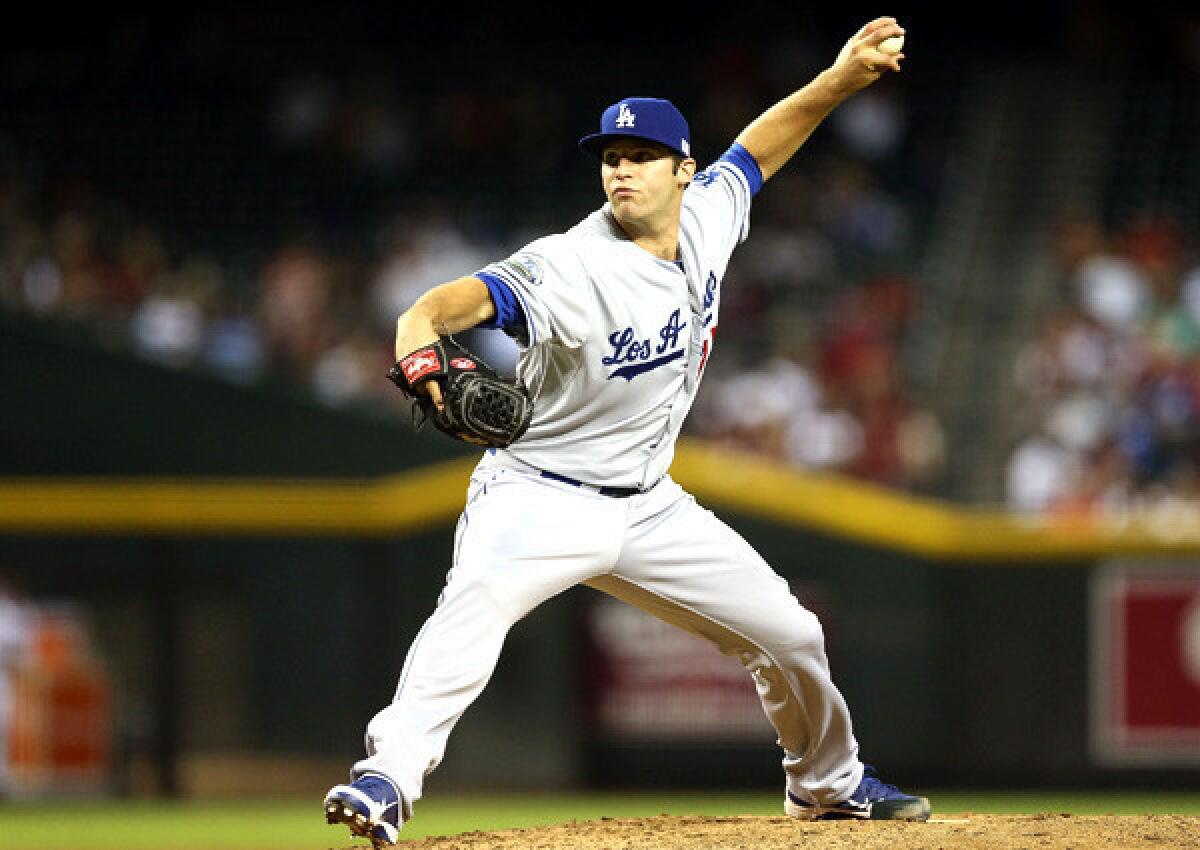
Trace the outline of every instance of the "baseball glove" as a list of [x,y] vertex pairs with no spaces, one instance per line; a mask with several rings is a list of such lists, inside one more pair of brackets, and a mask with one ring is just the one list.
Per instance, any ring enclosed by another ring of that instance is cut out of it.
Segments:
[[[438,429],[455,439],[481,446],[506,447],[526,432],[532,417],[532,402],[524,389],[500,376],[493,368],[458,344],[452,337],[446,336],[399,359],[386,375],[409,398],[414,399],[420,414],[414,411],[415,427],[419,430],[426,420],[431,420]],[[438,382],[445,408],[440,411],[427,393],[418,389],[430,380]]]

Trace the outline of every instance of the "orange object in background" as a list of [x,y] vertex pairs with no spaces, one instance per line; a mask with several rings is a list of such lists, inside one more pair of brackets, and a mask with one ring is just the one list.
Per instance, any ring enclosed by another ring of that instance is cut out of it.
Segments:
[[8,789],[16,795],[101,792],[107,790],[111,776],[113,719],[111,687],[106,672],[94,655],[81,617],[70,609],[35,610],[30,620],[32,632],[29,651],[10,675],[11,720],[8,731]]
[[10,671],[7,691],[10,702],[7,754],[8,764],[0,766],[0,773],[6,777],[6,791],[16,794],[40,793],[50,786],[50,771],[48,715],[45,696],[46,686],[44,673],[32,664],[25,663]]

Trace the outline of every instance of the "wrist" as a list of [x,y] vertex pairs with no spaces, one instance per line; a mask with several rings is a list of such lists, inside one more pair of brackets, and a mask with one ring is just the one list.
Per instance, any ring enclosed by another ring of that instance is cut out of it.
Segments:
[[418,304],[397,319],[395,351],[397,361],[402,359],[414,351],[439,339],[439,335],[430,316],[425,315]]
[[832,109],[856,92],[859,88],[850,76],[841,72],[836,64],[817,75],[810,85],[814,90],[814,97],[825,102],[828,108]]

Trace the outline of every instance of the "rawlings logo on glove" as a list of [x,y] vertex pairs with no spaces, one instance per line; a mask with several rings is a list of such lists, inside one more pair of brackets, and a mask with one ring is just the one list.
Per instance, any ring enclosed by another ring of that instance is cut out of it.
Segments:
[[441,369],[441,362],[437,351],[431,348],[425,348],[410,354],[400,362],[404,377],[409,385],[414,385],[423,378]]
[[[429,419],[444,433],[458,440],[489,447],[506,447],[526,432],[532,417],[532,402],[524,389],[504,379],[486,363],[463,348],[450,337],[442,337],[438,341],[414,351],[398,361],[387,374],[388,378],[409,397],[415,400],[423,417],[414,423],[418,429]],[[428,381],[436,381],[441,391],[443,407],[440,411],[422,386]]]

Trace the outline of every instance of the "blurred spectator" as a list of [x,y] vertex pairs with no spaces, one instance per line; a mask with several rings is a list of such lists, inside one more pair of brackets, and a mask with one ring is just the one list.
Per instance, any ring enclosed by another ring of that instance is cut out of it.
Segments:
[[1074,456],[1055,441],[1049,434],[1039,432],[1027,436],[1017,447],[1008,461],[1006,486],[1009,506],[1015,510],[1027,512],[1040,512],[1049,510],[1060,504],[1073,488],[1073,480],[1076,475]]
[[151,226],[139,225],[131,228],[118,237],[116,266],[110,272],[107,290],[108,299],[121,313],[130,314],[155,286],[166,271],[167,263],[166,250],[158,233]]
[[271,367],[285,373],[291,371],[306,375],[320,358],[329,340],[331,285],[327,261],[317,249],[306,241],[296,240],[283,246],[261,271],[258,312],[262,325],[265,354]]
[[56,312],[63,298],[63,279],[59,265],[50,254],[40,253],[31,258],[23,267],[20,274],[22,300],[35,314],[45,315]]
[[818,207],[820,219],[831,235],[839,263],[854,276],[878,273],[886,269],[895,269],[910,253],[911,223],[907,213],[897,200],[880,188],[878,177],[864,163],[848,160],[837,160],[823,172],[820,203]]
[[852,99],[844,104],[830,116],[834,127],[852,150],[869,161],[882,161],[896,153],[902,143],[906,128],[907,120],[904,108],[891,87],[881,85],[862,92],[863,96]]
[[392,224],[389,248],[371,288],[370,299],[380,326],[390,331],[397,317],[406,310],[431,286],[453,280],[476,271],[494,259],[466,237],[445,214],[427,207],[414,210]]
[[799,466],[815,470],[849,472],[854,462],[863,454],[865,440],[864,429],[859,421],[845,406],[840,395],[824,385],[819,406],[795,410],[787,434],[786,459]]
[[1149,306],[1151,293],[1148,281],[1139,268],[1127,257],[1098,254],[1085,259],[1080,265],[1075,281],[1079,302],[1089,317],[1115,332],[1131,331],[1143,318]]
[[1140,215],[1122,230],[1119,236],[1123,252],[1137,267],[1145,277],[1152,296],[1156,301],[1169,300],[1174,297],[1178,282],[1183,245],[1181,229],[1176,221],[1164,216]]
[[388,345],[360,330],[353,330],[346,333],[341,340],[323,353],[313,369],[312,388],[317,398],[328,405],[338,407],[354,402],[383,401],[389,385],[383,378],[395,359]]
[[[394,222],[387,256],[383,259],[368,296],[373,309],[375,326],[389,334],[393,331],[395,319],[432,286],[474,273],[497,257],[483,246],[473,241],[444,214],[426,205]],[[470,349],[490,363],[502,374],[513,374],[518,351],[512,340],[502,333],[470,332],[461,336]]]
[[132,321],[132,330],[135,343],[144,356],[174,367],[186,366],[197,360],[205,342],[207,309],[219,286],[219,272],[210,264],[195,260],[184,265],[179,271],[157,279],[146,297],[135,310]]
[[73,318],[98,318],[107,304],[106,273],[97,243],[97,235],[94,221],[79,212],[69,212],[60,216],[53,226],[51,234],[52,252],[57,268],[59,295],[58,311]]
[[914,406],[908,409],[898,424],[896,433],[897,451],[902,472],[901,484],[909,488],[928,493],[934,492],[940,476],[945,470],[948,457],[948,448],[946,435],[939,418],[931,409]]
[[258,380],[264,372],[265,364],[260,325],[250,315],[232,304],[232,298],[222,293],[214,301],[208,318],[201,357],[204,364],[217,374],[234,383],[245,384]]

